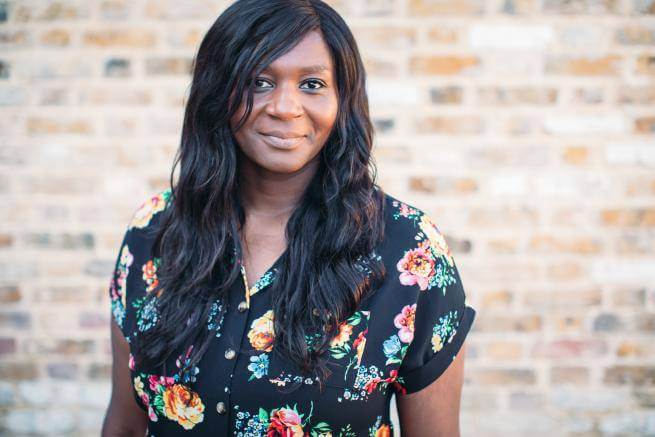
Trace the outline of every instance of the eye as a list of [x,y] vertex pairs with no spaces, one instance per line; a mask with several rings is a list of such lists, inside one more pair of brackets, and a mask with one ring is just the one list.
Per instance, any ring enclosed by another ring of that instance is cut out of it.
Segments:
[[320,89],[320,87],[326,87],[325,86],[325,84],[321,81],[314,79],[310,79],[303,83],[314,83],[319,85],[321,86],[318,88],[309,88],[312,89]]
[[267,82],[267,83],[269,82],[265,80],[260,78],[257,78],[253,80],[254,84],[255,84],[255,88],[262,88],[256,85],[258,84],[256,83],[261,82]]
[[[322,81],[315,79],[310,79],[302,83],[305,84],[318,84],[317,88],[316,86],[308,88],[303,88],[305,89],[316,90],[326,87],[326,86]],[[255,88],[260,90],[268,88],[268,87],[257,85],[261,82],[262,83],[266,83],[270,84],[271,83],[267,80],[262,78],[256,78],[251,82],[254,83]]]

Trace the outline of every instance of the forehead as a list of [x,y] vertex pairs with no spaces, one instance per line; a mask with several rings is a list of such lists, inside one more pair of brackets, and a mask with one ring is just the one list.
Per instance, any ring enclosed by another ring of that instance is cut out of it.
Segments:
[[318,32],[314,31],[309,33],[298,42],[292,49],[269,64],[263,71],[278,74],[305,74],[309,73],[326,74],[331,74],[333,66],[332,59],[329,50],[322,37]]

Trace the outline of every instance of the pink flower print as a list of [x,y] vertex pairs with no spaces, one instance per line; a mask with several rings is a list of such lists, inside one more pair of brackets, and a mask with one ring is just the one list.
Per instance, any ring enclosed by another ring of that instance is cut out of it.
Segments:
[[431,278],[434,274],[434,269],[435,263],[429,250],[429,244],[423,244],[419,243],[419,247],[406,252],[402,259],[397,262],[397,269],[401,273],[399,277],[400,283],[404,285],[413,285],[418,284],[422,291],[427,289]]
[[148,414],[151,421],[156,422],[158,419],[155,411],[152,406],[153,405],[148,404]]
[[400,205],[400,214],[406,217],[411,213],[409,207],[405,204],[404,203]]
[[408,218],[414,215],[418,215],[418,211],[414,208],[410,207],[410,206],[403,202],[395,201],[393,201],[392,205],[399,208],[399,209],[398,213],[402,216]]
[[160,386],[167,387],[172,385],[176,382],[173,377],[166,377],[162,376],[150,375],[148,379],[150,388],[153,392],[158,392]]
[[414,325],[416,308],[416,304],[403,306],[401,313],[397,314],[394,319],[394,323],[395,327],[399,329],[398,336],[401,342],[409,343],[413,340],[414,332]]
[[149,419],[154,422],[155,422],[159,419],[158,418],[155,411],[150,403],[148,394],[144,392],[141,395],[141,401],[144,406],[147,406]]

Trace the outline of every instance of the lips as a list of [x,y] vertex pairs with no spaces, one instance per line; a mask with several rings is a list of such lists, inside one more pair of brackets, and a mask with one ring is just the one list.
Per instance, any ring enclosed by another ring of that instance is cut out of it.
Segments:
[[284,139],[289,139],[301,137],[305,136],[304,134],[296,132],[291,131],[285,132],[277,130],[272,130],[274,131],[260,132],[264,135],[272,136]]
[[265,142],[271,146],[276,148],[283,149],[291,149],[295,147],[301,143],[305,138],[304,136],[300,136],[288,138],[281,138],[277,136],[269,135],[261,133],[262,137]]

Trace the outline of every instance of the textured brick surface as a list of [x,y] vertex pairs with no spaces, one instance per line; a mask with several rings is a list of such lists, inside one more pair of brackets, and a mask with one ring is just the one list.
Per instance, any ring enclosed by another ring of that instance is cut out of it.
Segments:
[[[377,130],[375,151],[380,183],[391,193],[429,211],[454,251],[469,300],[479,313],[469,338],[461,421],[463,436],[655,435],[655,22],[654,0],[334,0],[330,2],[345,17],[358,40],[367,70],[371,113]],[[107,286],[124,225],[142,197],[165,186],[177,145],[193,57],[205,30],[229,2],[222,0],[25,0],[0,2],[0,427],[0,435],[98,435],[109,396],[111,364]]]

